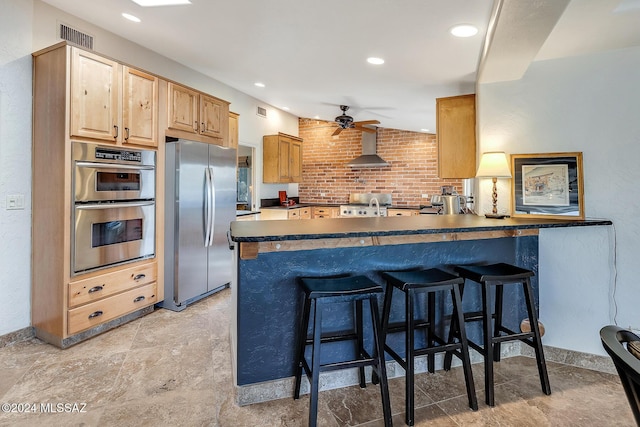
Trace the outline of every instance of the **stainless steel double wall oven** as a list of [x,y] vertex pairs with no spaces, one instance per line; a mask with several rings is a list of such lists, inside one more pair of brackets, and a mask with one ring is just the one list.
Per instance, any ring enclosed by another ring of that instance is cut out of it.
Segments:
[[109,147],[88,143],[72,142],[73,175],[72,192],[74,204],[72,234],[72,271],[74,275],[84,272],[155,256],[155,234],[156,152],[149,150],[139,150],[126,147]]

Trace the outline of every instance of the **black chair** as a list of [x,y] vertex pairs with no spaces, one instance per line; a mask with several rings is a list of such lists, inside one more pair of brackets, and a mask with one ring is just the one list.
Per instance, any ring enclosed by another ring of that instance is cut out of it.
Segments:
[[[465,322],[481,322],[483,331],[483,346],[470,340],[467,344],[484,356],[485,398],[487,405],[494,406],[494,379],[493,362],[500,362],[500,348],[502,342],[519,340],[534,348],[537,362],[537,366],[543,393],[547,395],[551,394],[550,386],[543,349],[533,293],[530,281],[530,277],[534,275],[533,271],[505,263],[484,265],[471,265],[455,266],[455,270],[462,278],[482,284],[482,311],[464,313]],[[532,331],[524,332],[516,332],[503,325],[502,315],[503,301],[503,286],[512,284],[522,285],[529,319]],[[453,341],[454,336],[459,335],[460,329],[454,317],[450,331],[449,343]],[[452,355],[449,351],[445,356],[445,369],[450,368]],[[491,288],[495,288],[495,307],[491,306]]]
[[[460,289],[463,279],[439,269],[434,268],[425,270],[396,271],[381,273],[387,284],[384,301],[382,328],[382,336],[385,349],[405,371],[405,421],[407,425],[414,425],[414,358],[421,355],[427,355],[427,367],[429,372],[434,373],[435,354],[448,351],[457,356],[462,361],[469,405],[474,411],[478,409],[465,331],[461,328],[458,343],[448,343],[436,334],[435,301],[436,293],[443,292],[450,292],[453,306],[452,317],[458,317],[458,323],[463,322]],[[404,293],[405,305],[404,321],[389,324],[393,292],[394,288]],[[390,333],[402,332],[405,337],[405,357],[400,356],[388,343],[387,338]],[[417,293],[427,293],[426,319],[415,319],[414,308],[414,302]],[[425,347],[416,348],[414,333],[420,329],[424,329],[426,333]]]
[[609,325],[604,327],[600,331],[600,336],[603,347],[612,359],[619,376],[626,395],[636,421],[637,425],[640,426],[640,338],[630,331],[614,325]]
[[[299,328],[295,370],[295,384],[294,399],[298,399],[300,395],[301,377],[304,370],[310,382],[309,427],[315,427],[317,422],[319,383],[320,372],[359,367],[359,379],[360,387],[366,387],[364,367],[371,366],[379,379],[385,426],[391,426],[392,422],[385,361],[381,338],[380,323],[377,294],[382,293],[382,288],[371,280],[364,276],[350,276],[348,277],[300,278],[299,283],[304,293],[303,309]],[[323,310],[326,305],[351,301],[355,307],[353,331],[322,333],[322,320]],[[352,340],[356,345],[356,355],[354,360],[342,361],[320,364],[321,344],[341,341]],[[363,300],[369,300],[374,346],[374,356],[369,355],[364,346],[363,321]],[[305,355],[305,349],[311,345],[311,364],[309,364]],[[312,307],[314,315],[311,324],[312,337],[307,336],[310,324],[310,315]]]

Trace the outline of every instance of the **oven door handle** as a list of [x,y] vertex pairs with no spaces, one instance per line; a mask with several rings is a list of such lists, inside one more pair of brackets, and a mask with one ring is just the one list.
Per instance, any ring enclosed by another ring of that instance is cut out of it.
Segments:
[[211,186],[212,188],[211,172],[209,167],[205,167],[204,174],[205,172],[205,181],[206,185],[205,194],[204,213],[205,219],[205,232],[204,245],[205,247],[210,246],[210,242],[211,238],[212,230],[211,224],[212,210],[211,193],[212,195]]
[[123,164],[105,163],[87,162],[83,161],[79,161],[75,163],[77,167],[87,167],[101,169],[115,169],[138,170],[154,170],[155,168],[154,166],[146,165],[135,165]]
[[75,208],[79,210],[101,210],[108,209],[127,208],[132,207],[153,206],[155,203],[155,201],[140,201],[138,202],[132,202],[110,203],[102,203],[80,204],[76,204]]

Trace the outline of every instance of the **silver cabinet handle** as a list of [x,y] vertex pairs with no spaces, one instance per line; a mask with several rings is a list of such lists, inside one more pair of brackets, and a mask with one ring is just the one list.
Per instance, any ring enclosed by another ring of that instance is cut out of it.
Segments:
[[117,125],[114,125],[115,132],[114,139],[117,139],[119,134],[119,129]]
[[135,303],[145,300],[145,296],[140,296],[136,297],[133,301]]
[[125,129],[125,136],[124,140],[127,141],[128,141],[128,140],[130,136],[130,129],[127,127],[123,128]]
[[141,280],[142,279],[146,277],[146,275],[142,273],[137,275],[132,279],[135,281]]
[[88,290],[88,293],[92,293],[97,292],[103,290],[103,285],[97,285],[99,286],[92,287],[92,288]]
[[99,317],[103,315],[103,311],[99,311],[99,310],[92,313],[88,316],[88,319],[91,319]]

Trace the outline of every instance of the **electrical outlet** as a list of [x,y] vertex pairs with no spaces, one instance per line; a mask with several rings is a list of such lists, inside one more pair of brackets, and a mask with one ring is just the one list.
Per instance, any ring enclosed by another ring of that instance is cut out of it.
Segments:
[[423,198],[427,199],[428,198],[428,194],[424,194],[424,193],[420,196]]
[[321,198],[322,197],[325,197],[326,195],[326,193],[320,193]]
[[6,209],[9,210],[20,210],[24,209],[24,195],[22,194],[16,194],[14,195],[7,195],[6,198]]

